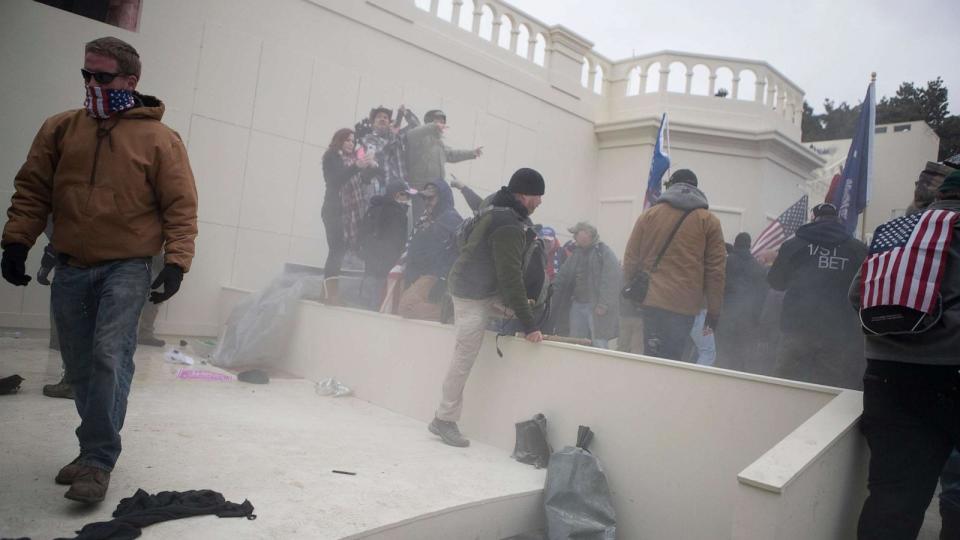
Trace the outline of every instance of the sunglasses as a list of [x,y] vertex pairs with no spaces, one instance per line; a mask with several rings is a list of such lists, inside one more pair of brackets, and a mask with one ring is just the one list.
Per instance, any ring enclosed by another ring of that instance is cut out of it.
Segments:
[[86,83],[90,82],[91,78],[100,84],[108,84],[123,73],[96,72],[92,72],[82,68],[81,71],[83,78]]

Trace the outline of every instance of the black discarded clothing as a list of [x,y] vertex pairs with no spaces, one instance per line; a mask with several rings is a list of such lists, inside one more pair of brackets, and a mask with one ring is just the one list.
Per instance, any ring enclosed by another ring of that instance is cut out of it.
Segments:
[[21,382],[25,380],[17,374],[0,379],[0,395],[11,394],[15,393],[19,390]]
[[226,501],[222,494],[211,490],[193,490],[182,492],[166,491],[151,495],[139,488],[132,497],[122,499],[113,514],[114,519],[108,522],[96,522],[84,526],[73,540],[126,540],[140,537],[142,528],[160,522],[196,516],[213,514],[219,517],[245,517],[255,519],[253,505],[247,500],[240,504]]

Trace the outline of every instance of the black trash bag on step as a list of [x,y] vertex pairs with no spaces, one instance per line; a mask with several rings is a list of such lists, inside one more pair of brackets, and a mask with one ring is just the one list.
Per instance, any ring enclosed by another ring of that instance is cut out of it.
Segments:
[[577,447],[567,447],[551,455],[544,492],[544,500],[546,513],[547,535],[550,540],[565,540],[573,538],[580,540],[616,540],[615,514],[606,477],[598,459],[586,449],[594,435],[588,427],[580,426]]
[[552,450],[547,442],[546,433],[546,418],[542,413],[538,413],[532,419],[521,422],[515,424],[516,430],[516,442],[512,457],[522,463],[534,465],[538,469],[546,467],[549,461]]

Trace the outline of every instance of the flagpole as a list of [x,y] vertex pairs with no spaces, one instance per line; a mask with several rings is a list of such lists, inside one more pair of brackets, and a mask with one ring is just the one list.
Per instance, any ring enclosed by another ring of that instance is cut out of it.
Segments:
[[672,166],[672,153],[670,147],[670,139],[669,120],[666,111],[664,111],[664,115],[666,132],[665,136],[666,140],[667,150],[667,155],[670,156],[670,161],[668,165],[667,174],[668,179],[669,179]]
[[[861,241],[865,243],[866,241],[866,219],[867,213],[869,206],[869,197],[865,204],[864,209],[861,215]],[[875,98],[875,85],[877,77],[877,73],[875,71],[871,73],[871,77],[870,84],[874,86],[874,100]],[[873,160],[872,149],[870,155],[868,156],[868,160]],[[865,102],[864,106],[868,105]]]

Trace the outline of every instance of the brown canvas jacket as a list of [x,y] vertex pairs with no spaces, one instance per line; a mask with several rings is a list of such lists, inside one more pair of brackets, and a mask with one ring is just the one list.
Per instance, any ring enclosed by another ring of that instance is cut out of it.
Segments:
[[31,247],[46,225],[48,214],[53,213],[55,250],[70,257],[70,264],[81,266],[95,265],[106,261],[136,257],[149,257],[164,251],[165,262],[175,264],[188,271],[192,261],[197,230],[197,192],[186,149],[178,134],[160,122],[165,108],[155,97],[137,95],[144,104],[104,120],[93,119],[82,109],[63,112],[46,120],[34,139],[25,162],[15,177],[15,189],[2,237],[2,245],[17,243]]
[[[665,192],[661,202],[644,212],[637,220],[626,247],[623,262],[623,283],[629,283],[638,268],[650,272],[658,254],[677,222],[688,208],[694,208],[675,235],[662,259],[658,270],[651,274],[650,286],[644,305],[655,307],[686,315],[698,315],[705,301],[709,316],[719,317],[722,307],[724,289],[726,253],[720,221],[707,209],[706,198],[693,186],[677,185]],[[693,194],[703,202],[690,202]],[[677,190],[687,190],[686,194],[677,196]]]

